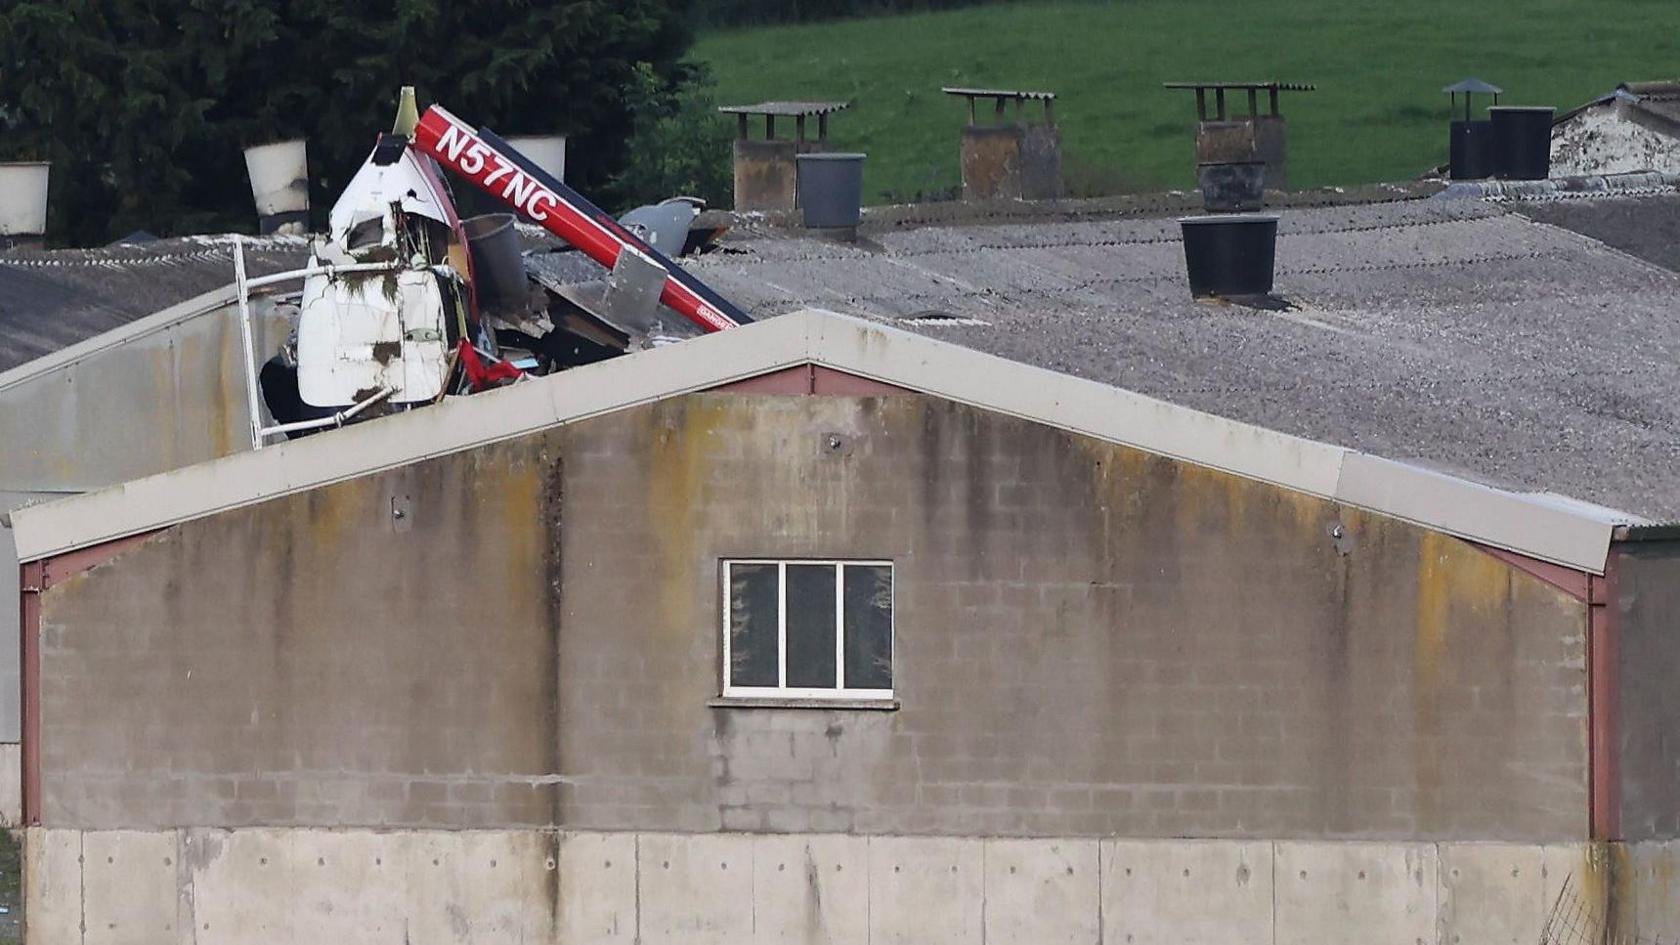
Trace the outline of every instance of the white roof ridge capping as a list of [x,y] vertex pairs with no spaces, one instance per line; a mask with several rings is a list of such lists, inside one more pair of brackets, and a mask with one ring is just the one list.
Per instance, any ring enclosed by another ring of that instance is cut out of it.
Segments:
[[1614,527],[1639,518],[1575,502],[1511,492],[1194,410],[1112,386],[1009,360],[854,317],[810,309],[418,410],[125,483],[111,488],[12,513],[19,559],[30,561],[304,490],[802,364],[811,363],[1387,514],[1454,535],[1594,573],[1602,573]]

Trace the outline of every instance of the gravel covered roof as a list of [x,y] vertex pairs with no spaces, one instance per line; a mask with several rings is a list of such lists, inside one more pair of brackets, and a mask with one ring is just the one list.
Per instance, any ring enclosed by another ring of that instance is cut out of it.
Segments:
[[[724,251],[687,261],[691,270],[759,318],[812,306],[889,321],[995,354],[1104,382],[1202,410],[1508,488],[1553,492],[1668,522],[1680,515],[1680,275],[1582,234],[1530,218],[1524,205],[1461,200],[1409,201],[1283,210],[1277,254],[1277,310],[1192,301],[1187,289],[1177,223],[1159,218],[929,226],[865,231],[856,245],[833,242],[770,226],[738,225]],[[1584,221],[1637,213],[1626,207],[1580,214]],[[1627,205],[1656,199],[1655,220],[1672,197],[1609,200]],[[1636,225],[1621,243],[1639,251]]]

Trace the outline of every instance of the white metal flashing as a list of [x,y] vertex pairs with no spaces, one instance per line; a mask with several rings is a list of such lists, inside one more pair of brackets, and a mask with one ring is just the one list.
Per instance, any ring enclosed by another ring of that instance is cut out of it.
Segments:
[[1613,527],[1639,518],[1505,491],[1178,406],[1114,387],[999,358],[881,324],[818,310],[804,311],[518,384],[507,388],[122,484],[99,492],[18,511],[12,515],[20,560],[30,561],[277,497],[662,399],[808,363],[831,368],[1394,516],[1451,534],[1586,571],[1602,573]]

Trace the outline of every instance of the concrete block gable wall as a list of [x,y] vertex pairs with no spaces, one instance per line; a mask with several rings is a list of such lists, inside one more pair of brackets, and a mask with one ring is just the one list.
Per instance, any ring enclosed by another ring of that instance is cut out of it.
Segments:
[[[30,831],[31,870],[94,900],[87,845],[127,840],[173,862],[141,918],[216,929],[274,926],[273,941],[344,923],[384,931],[400,919],[414,940],[627,940],[718,941],[1048,941],[1188,940],[1175,930],[1201,927],[1209,940],[1330,941],[1377,915],[1396,942],[1443,941],[1448,921],[1498,923],[1484,908],[1452,910],[1476,889],[1506,904],[1511,940],[1525,937],[1547,889],[1530,871],[1548,859],[1588,864],[1585,604],[1462,541],[1338,504],[922,395],[822,397],[711,393],[679,397],[176,525],[42,595],[40,828]],[[719,559],[736,556],[889,558],[895,562],[894,710],[719,708]],[[1164,888],[1173,871],[1229,875],[1230,897],[1208,895],[1205,916],[1178,916]],[[280,865],[297,908],[247,902]],[[30,899],[32,927],[70,929],[64,901]],[[803,901],[826,903],[817,926]]]

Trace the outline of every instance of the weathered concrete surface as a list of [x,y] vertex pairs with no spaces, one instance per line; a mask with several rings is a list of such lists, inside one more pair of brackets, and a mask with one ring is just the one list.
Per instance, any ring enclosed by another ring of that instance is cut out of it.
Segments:
[[1554,177],[1622,173],[1646,170],[1680,173],[1680,139],[1672,128],[1667,133],[1657,130],[1653,121],[1640,122],[1638,110],[1617,101],[1591,106],[1555,125],[1552,132],[1551,173]]
[[69,945],[82,942],[84,888],[82,869],[82,831],[33,829],[26,832],[24,848],[24,935],[29,945]]
[[1680,686],[1676,682],[1676,670],[1680,668],[1680,542],[1632,542],[1619,545],[1613,553],[1611,617],[1619,642],[1621,809],[1621,837],[1629,840],[1680,839]]
[[[1363,837],[1564,840],[1586,833],[1584,605],[1466,544],[1389,518],[921,395],[872,398],[708,394],[683,397],[184,524],[43,594],[44,815],[48,824],[105,828],[183,825],[435,826],[1045,836]],[[895,558],[897,712],[718,707],[719,558],[737,555]]]
[[[555,624],[551,612],[548,455],[491,451],[439,478],[408,471],[367,479],[202,523],[208,533],[169,533],[50,591],[43,631],[44,755],[44,818],[110,827],[283,824],[480,827],[549,824],[555,819]],[[103,633],[82,634],[93,614],[56,608],[98,585],[140,605]],[[273,552],[236,560],[232,549],[261,546]],[[393,516],[394,502],[407,505],[407,518]]]
[[[398,945],[524,942],[744,942],[808,945],[969,942],[1186,943],[1398,942],[1404,945],[1535,943],[1564,876],[1593,858],[1591,846],[1253,841],[1098,841],[1080,838],[1051,839],[554,833],[549,831],[342,831],[278,829],[80,832],[30,829],[28,942],[312,945],[319,942]],[[1617,932],[1649,942],[1680,929],[1676,845],[1651,843],[1622,848]],[[1578,883],[1590,910],[1601,916],[1605,886],[1594,868]]]
[[762,945],[840,945],[869,941],[869,910],[858,906],[869,903],[869,837],[831,835],[760,835],[753,838],[753,941]]
[[1540,846],[1490,843],[1443,845],[1439,851],[1439,919],[1442,945],[1532,945],[1540,941],[1547,906],[1543,850]]
[[1438,910],[1439,854],[1434,844],[1315,843],[1279,842],[1275,848],[1275,945],[1344,945],[1352,928],[1360,929],[1360,941],[1376,945],[1421,945],[1435,940]]
[[753,851],[751,838],[743,836],[695,835],[643,835],[639,841],[640,940],[651,945],[730,945],[753,939]]
[[868,846],[868,887],[869,941],[878,945],[980,945],[983,941],[983,909],[974,908],[983,902],[984,865],[983,842],[956,838],[871,837]]
[[84,945],[145,945],[176,940],[179,876],[177,836],[172,832],[114,831],[84,834],[82,841],[82,909],[85,928]]
[[21,745],[16,743],[0,743],[0,826],[9,827],[21,825],[22,791],[22,754]]
[[735,139],[733,150],[734,209],[738,211],[763,211],[792,210],[796,207],[798,143],[793,141]]
[[1273,844],[1262,842],[1220,841],[1117,841],[1102,842],[1102,897],[1103,941],[1151,945],[1264,945],[1271,942],[1274,899]]
[[561,836],[557,858],[559,898],[557,921],[558,941],[583,945],[633,945],[638,931],[637,837],[632,834],[600,834],[584,833]]
[[1030,840],[992,839],[984,842],[984,942],[988,945],[1040,945],[1087,943],[1102,940],[1098,840]]

